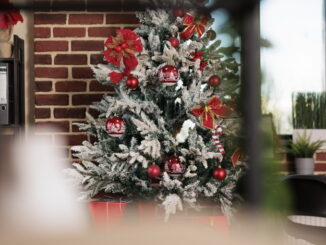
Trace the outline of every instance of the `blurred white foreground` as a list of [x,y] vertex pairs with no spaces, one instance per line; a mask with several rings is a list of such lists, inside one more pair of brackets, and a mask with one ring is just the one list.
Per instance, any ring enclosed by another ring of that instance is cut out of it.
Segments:
[[10,144],[7,142],[2,142],[1,162],[0,197],[0,222],[2,230],[8,230],[44,233],[68,233],[81,230],[86,227],[87,221],[84,208],[77,202],[76,194],[72,188],[66,183],[62,170],[67,167],[64,154],[58,147],[54,147],[49,139],[45,137],[30,136],[17,138]]

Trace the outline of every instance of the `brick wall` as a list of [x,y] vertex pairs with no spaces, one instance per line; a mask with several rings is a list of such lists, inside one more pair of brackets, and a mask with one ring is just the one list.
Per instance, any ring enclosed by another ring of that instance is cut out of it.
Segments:
[[[293,173],[294,173],[295,170],[294,165],[294,159],[291,155],[287,154],[284,152],[278,154],[278,161],[280,165],[282,173],[286,174]],[[314,156],[315,164],[315,174],[326,174],[326,150],[318,150]]]
[[114,33],[116,28],[129,28],[134,29],[137,25],[137,20],[133,12],[95,12],[59,11],[49,12],[35,12],[34,19],[34,60],[35,66],[34,70],[35,78],[35,121],[38,128],[44,126],[54,126],[56,129],[54,133],[44,133],[47,137],[51,137],[55,144],[59,136],[64,136],[66,140],[65,148],[70,159],[71,155],[68,148],[72,145],[80,144],[83,140],[90,139],[85,133],[78,131],[78,128],[72,125],[75,122],[80,122],[84,120],[86,111],[96,117],[96,112],[88,107],[94,101],[98,101],[102,98],[103,94],[112,94],[112,88],[108,86],[103,86],[94,79],[90,66],[103,62],[103,57],[102,53],[104,46],[104,42],[108,36]]

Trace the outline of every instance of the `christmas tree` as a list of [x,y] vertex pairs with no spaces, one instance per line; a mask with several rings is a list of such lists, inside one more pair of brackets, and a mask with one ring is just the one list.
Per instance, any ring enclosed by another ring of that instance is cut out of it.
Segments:
[[239,147],[239,114],[236,107],[239,91],[239,65],[234,58],[224,56],[220,41],[216,39],[216,34],[210,27],[213,22],[211,17],[201,16],[195,13],[185,13],[181,10],[171,12],[164,10],[150,10],[136,14],[141,26],[134,30],[125,29],[117,30],[115,36],[110,36],[105,43],[104,59],[108,62],[92,67],[98,82],[115,88],[115,96],[105,96],[91,107],[99,111],[99,119],[94,119],[89,114],[87,123],[79,124],[80,129],[96,137],[95,143],[84,141],[82,146],[74,146],[75,156],[83,161],[74,164],[74,168],[66,171],[76,183],[82,186],[82,198],[91,198],[101,193],[118,194],[135,199],[151,200],[163,205],[167,217],[186,205],[197,209],[199,201],[211,201],[227,215],[231,215],[236,198],[235,188],[244,168]]

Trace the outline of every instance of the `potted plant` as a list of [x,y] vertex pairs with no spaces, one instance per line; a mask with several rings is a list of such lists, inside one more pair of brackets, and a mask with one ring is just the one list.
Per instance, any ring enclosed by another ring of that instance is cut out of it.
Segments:
[[296,140],[291,142],[290,141],[289,153],[291,153],[295,158],[295,166],[296,172],[297,174],[310,175],[314,173],[314,161],[313,156],[316,151],[321,148],[325,141],[321,140],[313,141],[312,143],[310,136],[310,134],[309,136],[305,130],[302,134],[297,136]]
[[12,54],[12,46],[10,42],[11,37],[13,28],[13,26],[17,24],[18,21],[23,22],[23,19],[19,11],[19,10],[14,9],[12,5],[7,1],[6,0],[0,4],[2,5],[1,7],[5,10],[0,11],[0,58],[10,58]]
[[[294,130],[293,131],[293,140],[296,141],[297,137],[301,135],[305,130],[310,136],[310,141],[322,140],[326,140],[326,116],[325,118],[326,92],[305,92],[303,93],[297,93],[293,94],[293,99],[292,118]],[[326,150],[326,144],[324,143],[320,149]]]

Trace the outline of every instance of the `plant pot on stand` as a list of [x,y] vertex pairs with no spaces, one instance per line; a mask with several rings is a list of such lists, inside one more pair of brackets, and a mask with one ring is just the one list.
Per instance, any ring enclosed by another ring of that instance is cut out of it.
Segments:
[[297,174],[306,175],[313,175],[315,166],[313,157],[316,151],[322,147],[325,142],[326,141],[320,140],[312,140],[311,138],[311,134],[309,134],[304,130],[302,133],[295,136],[294,139],[289,145],[290,146],[289,151],[295,158],[295,166],[296,172]]
[[312,175],[314,172],[315,166],[314,159],[312,158],[295,158],[295,165],[296,173],[302,175]]

